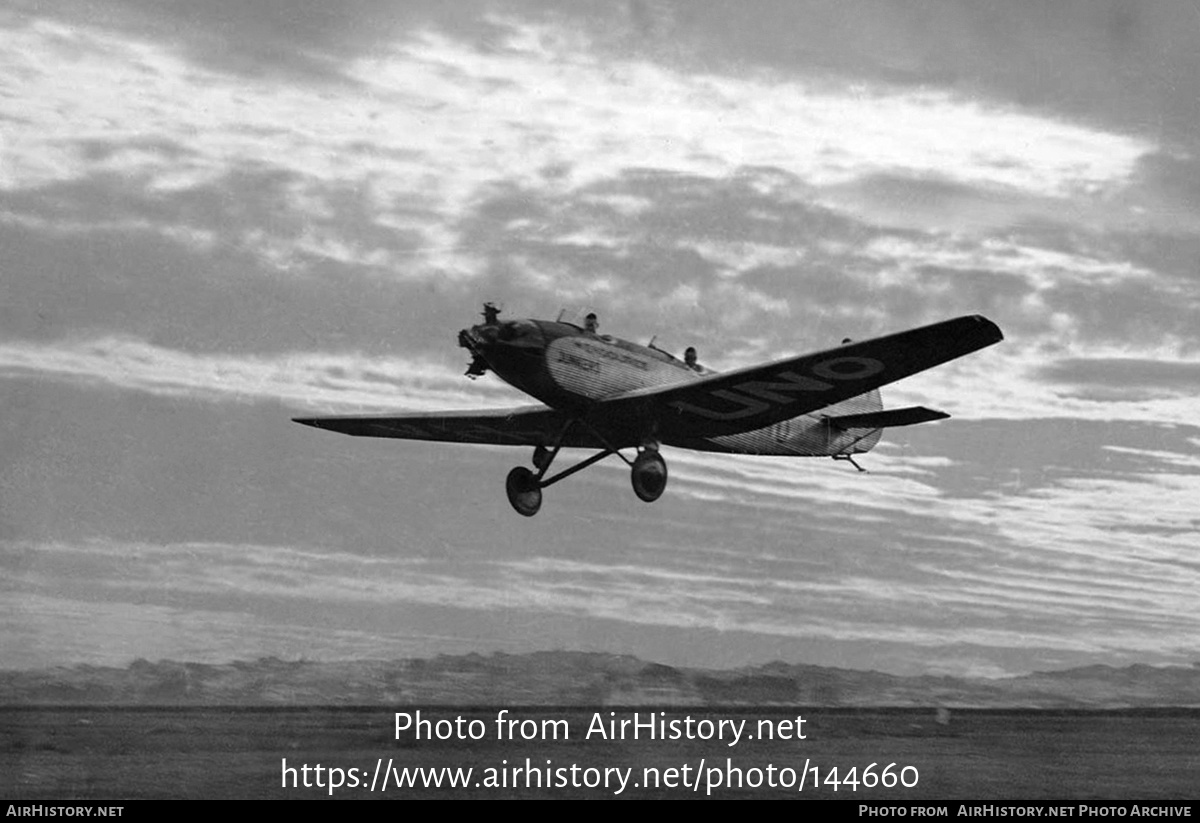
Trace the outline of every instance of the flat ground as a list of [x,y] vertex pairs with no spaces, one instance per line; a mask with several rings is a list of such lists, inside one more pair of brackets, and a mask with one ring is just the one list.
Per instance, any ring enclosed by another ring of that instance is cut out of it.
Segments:
[[[336,768],[334,798],[465,797],[654,797],[737,796],[929,801],[944,799],[1195,799],[1200,781],[1200,711],[1098,712],[957,711],[939,722],[933,712],[900,710],[633,708],[513,708],[506,717],[527,720],[526,733],[551,734],[542,721],[566,720],[570,739],[534,739],[497,739],[497,708],[423,708],[422,719],[450,721],[462,717],[462,740],[447,722],[439,727],[449,740],[414,740],[410,731],[395,739],[395,708],[0,708],[0,797],[7,799],[270,798],[329,797],[330,767]],[[597,712],[602,720],[632,720],[636,710],[640,719],[676,720],[681,740],[648,739],[644,727],[635,741],[630,726],[625,740],[585,736]],[[463,788],[396,788],[404,768],[473,769]],[[723,740],[686,739],[689,715],[693,736],[710,730],[698,721],[745,721],[742,740],[730,747],[729,724]],[[898,785],[868,787],[861,781],[895,777]],[[840,781],[853,769],[857,784],[828,782],[834,768]],[[776,740],[761,738],[759,720],[773,727]],[[628,783],[619,794],[621,773]]]

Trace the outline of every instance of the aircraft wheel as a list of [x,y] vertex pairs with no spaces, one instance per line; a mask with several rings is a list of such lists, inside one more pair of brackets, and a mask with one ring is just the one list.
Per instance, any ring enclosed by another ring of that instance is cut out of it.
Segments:
[[636,495],[645,502],[654,502],[661,496],[665,489],[668,477],[667,468],[665,461],[656,450],[644,450],[637,456],[632,467],[631,476],[632,485]]
[[542,501],[542,490],[535,475],[528,469],[524,467],[516,467],[509,472],[506,481],[506,490],[509,502],[516,511],[523,516],[530,517],[536,515],[540,508]]

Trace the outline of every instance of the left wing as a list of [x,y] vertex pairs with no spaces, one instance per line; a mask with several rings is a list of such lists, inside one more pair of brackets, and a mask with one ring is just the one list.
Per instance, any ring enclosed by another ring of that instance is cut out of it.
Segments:
[[[562,429],[567,418],[563,413],[545,406],[526,406],[492,411],[472,411],[404,414],[387,416],[365,416],[294,418],[294,422],[355,436],[483,444],[536,446],[550,444]],[[561,445],[570,447],[603,448],[603,444],[584,427],[571,427]]]
[[601,401],[592,408],[594,416],[634,423],[639,426],[657,425],[664,443],[676,438],[730,435],[763,428],[787,419],[816,411],[999,342],[1004,336],[995,324],[980,315],[962,317],[871,340],[846,344],[834,349],[716,375],[671,387],[646,389]]

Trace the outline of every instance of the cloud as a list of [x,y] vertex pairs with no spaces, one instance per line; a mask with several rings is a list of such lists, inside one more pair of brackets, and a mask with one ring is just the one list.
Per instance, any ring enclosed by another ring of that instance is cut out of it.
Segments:
[[[634,166],[705,175],[726,174],[744,165],[774,167],[814,185],[828,184],[883,170],[928,171],[947,178],[1054,194],[1123,182],[1149,144],[934,92],[920,93],[880,87],[832,90],[767,75],[752,79],[713,75],[686,75],[647,62],[599,60],[585,37],[554,29],[512,23],[506,48],[489,53],[473,50],[443,36],[427,33],[384,58],[363,62],[363,78],[405,101],[444,99],[435,122],[441,126],[469,120],[473,130],[485,126],[488,137],[481,148],[460,140],[469,158],[486,146],[492,165],[502,161],[511,179],[530,180],[546,165],[570,156],[568,178],[576,184],[607,178]],[[584,97],[573,92],[585,88],[597,91]]]
[[274,656],[286,659],[344,659],[422,657],[433,643],[444,653],[475,651],[474,638],[405,631],[396,626],[386,635],[349,626],[314,626],[283,619],[264,618],[242,611],[154,605],[143,602],[100,602],[57,595],[22,592],[9,598],[9,608],[0,608],[0,625],[5,639],[0,644],[7,669],[29,669],[55,665],[125,665],[136,659],[165,659],[217,663]]
[[1045,381],[1083,387],[1094,387],[1111,391],[1110,396],[1143,396],[1148,392],[1186,395],[1191,398],[1200,396],[1200,362],[1151,360],[1131,358],[1071,358],[1048,364],[1039,370],[1038,376]]
[[922,87],[952,87],[966,94],[1013,101],[1031,109],[1067,112],[1074,118],[1190,142],[1200,110],[1190,79],[1200,75],[1200,59],[1189,38],[1195,27],[1195,6],[1187,0],[1169,0],[1151,5],[1099,4],[1086,0],[1067,0],[1045,5],[1012,4],[1001,8],[986,0],[967,0],[949,6],[937,0],[897,3],[850,0],[840,3],[774,3],[757,14],[715,3],[684,11],[674,3],[671,29],[652,45],[663,51],[684,42],[689,53],[703,54],[708,62],[744,64],[796,71],[818,67],[834,76],[883,78],[892,83]]
[[[500,398],[506,391],[493,381],[463,386],[462,375],[435,363],[403,357],[380,358],[351,353],[341,354],[296,353],[273,356],[195,354],[159,347],[133,338],[104,337],[85,341],[39,344],[18,342],[0,343],[0,378],[45,378],[81,384],[102,385],[168,397],[187,397],[198,400],[248,402],[278,401],[300,408],[348,411],[432,411],[455,407],[500,407],[513,404]],[[509,402],[518,396],[509,392]]]
[[[491,181],[513,181],[549,192],[610,179],[634,167],[721,177],[748,165],[774,167],[811,185],[827,185],[883,172],[935,175],[950,180],[1036,192],[1048,196],[1125,184],[1149,143],[938,92],[915,92],[882,87],[848,91],[768,75],[754,78],[688,74],[643,61],[601,59],[584,35],[509,21],[502,46],[485,50],[427,28],[379,56],[355,57],[344,70],[358,82],[348,87],[307,87],[238,79],[188,64],[163,46],[110,33],[40,20],[7,32],[12,46],[0,69],[9,79],[10,151],[0,181],[9,190],[80,178],[104,169],[141,179],[151,192],[193,188],[239,167],[258,165],[299,174],[302,189],[355,180],[368,188],[381,213],[416,194],[452,219]],[[98,139],[123,146],[98,156],[87,148]],[[182,147],[170,157],[136,148],[164,144]]]
[[888,261],[891,276],[918,276],[923,266],[964,271],[984,271],[1001,275],[1009,274],[1024,278],[1035,290],[1067,282],[1078,282],[1101,288],[1131,280],[1145,282],[1154,279],[1154,272],[1125,261],[1099,259],[1085,255],[990,239],[979,242],[971,241],[957,242],[936,238],[918,242],[896,236],[876,238],[863,252],[865,257]]
[[[1110,567],[1005,565],[990,574],[918,562],[917,575],[899,579],[868,571],[845,573],[816,563],[804,575],[786,567],[764,568],[752,551],[741,572],[726,568],[701,569],[646,545],[637,560],[584,560],[535,556],[471,560],[370,557],[312,547],[203,543],[155,544],[93,540],[82,543],[9,544],[4,554],[10,601],[39,619],[24,621],[23,639],[10,637],[9,646],[28,642],[31,630],[58,645],[70,615],[90,608],[97,622],[86,634],[109,661],[143,655],[119,637],[134,624],[140,639],[155,616],[181,626],[181,615],[203,612],[214,630],[202,659],[219,659],[238,643],[223,630],[234,614],[244,615],[253,627],[255,649],[295,651],[295,638],[319,623],[331,631],[308,654],[333,655],[339,639],[347,639],[364,655],[373,656],[398,644],[389,635],[396,623],[379,612],[382,607],[411,625],[426,626],[434,614],[450,639],[497,615],[590,620],[659,629],[737,632],[748,636],[907,644],[935,649],[960,643],[997,649],[1034,647],[1066,653],[1126,655],[1133,646],[1160,659],[1182,660],[1196,627],[1187,610],[1178,608],[1189,587],[1178,568],[1144,566],[1129,582],[1112,576]],[[194,652],[198,638],[185,632],[174,639]],[[410,649],[420,649],[420,631],[399,641]],[[927,616],[912,616],[912,603],[924,603]]]
[[[1155,145],[1147,141],[948,92],[769,73],[701,73],[623,53],[561,25],[493,17],[482,41],[429,22],[369,51],[322,46],[353,84],[284,83],[269,75],[230,74],[194,64],[148,35],[36,19],[7,31],[15,46],[0,67],[9,80],[13,133],[0,184],[9,194],[8,224],[45,235],[102,231],[118,236],[156,234],[201,258],[234,251],[254,259],[246,276],[316,278],[362,275],[464,291],[486,288],[523,297],[553,292],[566,303],[602,302],[632,320],[661,330],[662,302],[693,294],[684,326],[721,334],[723,344],[759,358],[787,339],[747,340],[762,314],[789,319],[831,338],[875,332],[994,305],[1037,334],[1056,333],[1076,316],[1062,304],[1069,287],[1140,290],[1157,272],[1114,256],[994,239],[981,244],[939,236],[885,232],[812,205],[822,190],[864,181],[918,179],[933,186],[1045,200],[1123,191]],[[234,9],[211,3],[191,12],[207,32]],[[281,34],[311,45],[322,39],[299,23]],[[267,27],[273,11],[253,16],[248,32]]]

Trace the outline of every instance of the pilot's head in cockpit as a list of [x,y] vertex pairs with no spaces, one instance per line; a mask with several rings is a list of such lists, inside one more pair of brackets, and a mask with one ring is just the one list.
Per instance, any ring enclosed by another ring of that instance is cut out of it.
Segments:
[[585,321],[585,331],[595,334],[598,330],[598,320],[597,315],[593,312],[586,314]]

